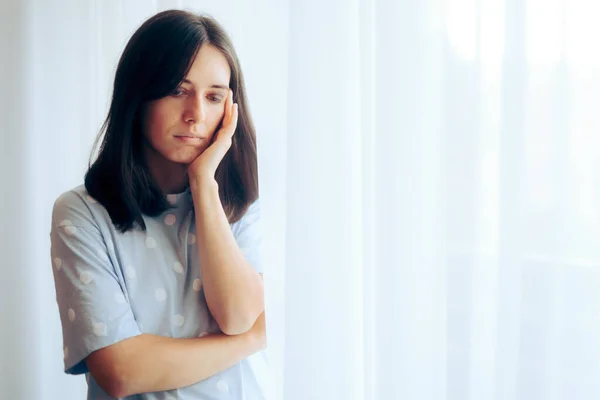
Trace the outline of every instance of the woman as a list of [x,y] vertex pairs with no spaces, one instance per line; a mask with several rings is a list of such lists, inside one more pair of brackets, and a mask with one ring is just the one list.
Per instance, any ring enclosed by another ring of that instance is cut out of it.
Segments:
[[88,170],[84,184],[61,195],[54,203],[51,236],[51,251],[56,291],[63,332],[65,373],[87,375],[89,399],[129,398],[134,399],[260,399],[264,398],[260,368],[266,346],[262,270],[259,254],[259,215],[256,137],[248,109],[241,68],[229,37],[213,19],[172,9],[153,16],[136,31],[125,48],[117,68],[109,113],[102,130],[103,136],[98,156]]

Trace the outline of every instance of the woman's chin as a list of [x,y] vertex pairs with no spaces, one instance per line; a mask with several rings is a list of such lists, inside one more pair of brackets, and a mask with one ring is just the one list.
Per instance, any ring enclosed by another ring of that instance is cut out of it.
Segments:
[[170,160],[170,161],[176,164],[183,166],[187,166],[193,162],[194,160],[194,158],[178,158]]
[[183,154],[173,154],[166,158],[170,161],[177,164],[189,165],[191,163],[198,157],[200,153],[198,152],[193,152],[195,153]]

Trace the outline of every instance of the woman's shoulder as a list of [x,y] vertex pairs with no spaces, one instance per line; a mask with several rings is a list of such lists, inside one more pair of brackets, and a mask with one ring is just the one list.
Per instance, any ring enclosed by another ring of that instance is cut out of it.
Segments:
[[247,226],[256,225],[260,220],[260,197],[250,204],[240,219],[232,224],[231,225],[234,235],[237,235],[240,231],[244,230]]
[[260,214],[260,198],[257,198],[256,200],[249,204],[248,208],[247,209],[242,218],[242,219],[251,217],[256,216],[257,218]]
[[72,225],[83,228],[97,228],[93,214],[93,209],[98,206],[98,202],[92,197],[88,193],[83,184],[62,192],[56,199],[53,205],[52,214],[52,227]]

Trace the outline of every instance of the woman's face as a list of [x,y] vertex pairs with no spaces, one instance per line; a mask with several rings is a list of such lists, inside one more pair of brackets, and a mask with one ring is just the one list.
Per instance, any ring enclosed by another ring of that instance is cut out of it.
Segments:
[[155,150],[146,153],[151,164],[158,157],[177,164],[189,164],[208,147],[217,127],[222,120],[225,110],[225,102],[229,89],[230,69],[226,59],[219,50],[209,45],[202,45],[183,83],[171,94],[163,98],[150,102],[145,110],[144,123],[144,136],[149,150]]

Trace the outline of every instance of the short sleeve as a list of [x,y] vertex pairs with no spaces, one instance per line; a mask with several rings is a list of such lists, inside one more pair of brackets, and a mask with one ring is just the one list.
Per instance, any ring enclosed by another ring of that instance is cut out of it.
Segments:
[[65,372],[69,374],[79,374],[88,372],[84,359],[92,352],[125,339],[141,334],[112,263],[109,258],[104,239],[83,199],[78,193],[68,192],[57,199],[54,205],[51,232],[51,254],[57,301],[62,327]]
[[260,249],[262,242],[262,238],[260,220],[260,203],[258,199],[253,203],[252,203],[244,215],[236,225],[233,230],[236,241],[239,247],[249,264],[259,273],[263,273],[263,265],[261,257]]

